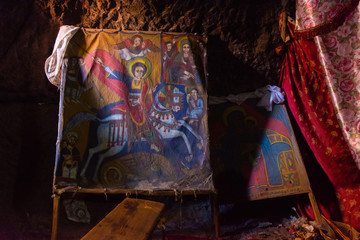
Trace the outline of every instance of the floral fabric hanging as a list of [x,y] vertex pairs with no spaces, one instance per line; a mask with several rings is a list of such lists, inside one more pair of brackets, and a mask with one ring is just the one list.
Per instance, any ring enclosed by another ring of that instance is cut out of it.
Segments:
[[[346,143],[342,144],[343,149],[349,148],[352,154],[352,163],[350,163],[349,158],[340,158],[334,163],[331,158],[325,161],[324,168],[335,187],[344,223],[348,223],[359,230],[360,227],[360,206],[358,198],[360,194],[359,179],[358,179],[360,164],[360,87],[359,83],[360,79],[360,33],[359,29],[360,13],[359,0],[338,1],[318,0],[301,0],[297,1],[296,12],[296,25],[294,34],[297,39],[307,39],[314,38],[319,58],[324,74],[324,80],[331,97],[331,101],[342,133]],[[331,133],[322,136],[325,138],[331,137]],[[333,173],[338,170],[339,175]],[[326,169],[325,164],[331,169]]]

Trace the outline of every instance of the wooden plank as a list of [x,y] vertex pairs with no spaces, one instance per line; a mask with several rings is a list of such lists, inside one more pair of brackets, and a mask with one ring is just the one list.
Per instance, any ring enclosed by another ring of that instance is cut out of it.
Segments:
[[140,199],[126,198],[119,204],[102,220],[80,240],[129,240],[129,239],[136,240],[146,240],[150,235],[157,222],[164,207],[163,203]]

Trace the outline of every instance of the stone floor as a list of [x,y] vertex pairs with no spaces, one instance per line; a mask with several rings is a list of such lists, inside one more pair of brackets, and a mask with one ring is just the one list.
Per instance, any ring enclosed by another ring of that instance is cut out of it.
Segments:
[[[294,239],[297,237],[295,233],[290,231],[292,222],[297,220],[296,212],[293,209],[295,201],[293,197],[281,198],[239,203],[231,203],[221,204],[219,209],[220,235],[220,240],[228,240],[237,239],[241,240],[258,239]],[[216,239],[210,201],[208,196],[185,196],[179,199],[175,199],[174,196],[168,197],[156,197],[152,196],[145,199],[164,202],[165,208],[161,219],[164,223],[164,228],[157,226],[154,230],[149,240],[180,240],[184,239],[189,240],[195,239],[202,240],[211,240]],[[61,200],[59,213],[58,240],[71,240],[80,239],[122,200],[124,196],[114,196],[95,195],[85,198],[79,197],[78,199],[86,204],[86,209],[90,215],[90,221],[87,223],[76,222],[69,220],[63,204],[66,196]],[[50,239],[51,233],[51,222],[52,214],[50,209],[44,209],[28,216],[26,220],[22,219],[13,220],[14,231],[8,231],[2,234],[0,240],[41,240]]]

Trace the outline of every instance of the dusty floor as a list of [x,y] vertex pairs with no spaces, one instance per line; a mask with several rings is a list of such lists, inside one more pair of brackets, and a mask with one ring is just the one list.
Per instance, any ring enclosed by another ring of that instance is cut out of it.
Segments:
[[[294,239],[299,236],[289,231],[291,218],[297,218],[296,213],[293,209],[295,202],[294,197],[286,197],[282,198],[264,200],[249,202],[221,204],[219,217],[220,225],[220,239],[224,240],[267,239]],[[209,240],[216,239],[215,234],[210,201],[208,196],[185,196],[179,199],[175,199],[174,196],[168,197],[144,197],[150,200],[165,202],[165,209],[161,217],[165,220],[165,230],[157,226],[151,235],[150,240],[174,240],[189,239]],[[66,198],[65,195],[60,204],[58,232],[58,240],[72,240],[79,239],[83,236],[112,210],[122,200],[124,196],[113,196],[95,195],[86,197],[78,196],[78,199],[85,202],[87,210],[90,215],[90,223],[85,223],[75,222],[68,219],[63,203]],[[12,232],[0,235],[0,240],[41,240],[50,239],[51,233],[51,210],[45,208],[26,217],[28,219],[18,219],[18,222],[12,223],[17,226]]]

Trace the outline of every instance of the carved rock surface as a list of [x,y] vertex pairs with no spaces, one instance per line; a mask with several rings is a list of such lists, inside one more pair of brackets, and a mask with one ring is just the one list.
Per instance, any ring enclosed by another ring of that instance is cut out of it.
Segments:
[[268,84],[277,85],[282,58],[276,54],[275,49],[281,42],[278,26],[278,16],[284,8],[283,0],[264,1],[260,0],[245,1],[231,0],[216,0],[208,1],[196,0],[170,1],[142,0],[124,1],[96,0],[68,0],[64,1],[52,0],[24,0],[14,1],[9,0],[0,3],[1,19],[0,23],[4,33],[0,37],[1,48],[0,69],[0,81],[1,98],[32,98],[38,100],[57,101],[57,91],[48,83],[44,74],[43,65],[46,58],[51,54],[58,30],[61,25],[72,25],[90,28],[106,28],[126,30],[178,32],[188,32],[208,35],[209,94],[218,96],[247,91]]

